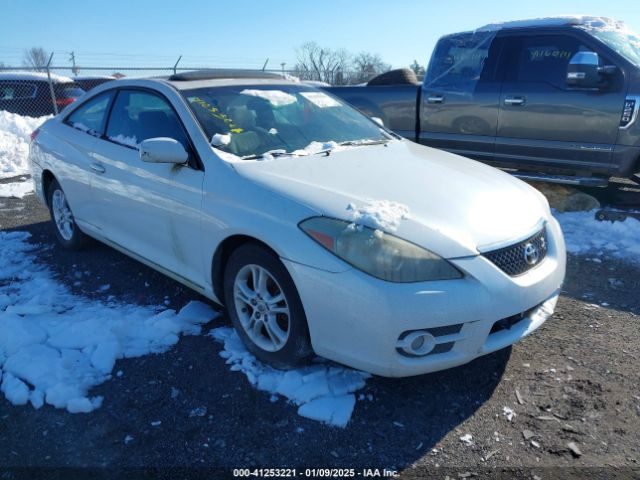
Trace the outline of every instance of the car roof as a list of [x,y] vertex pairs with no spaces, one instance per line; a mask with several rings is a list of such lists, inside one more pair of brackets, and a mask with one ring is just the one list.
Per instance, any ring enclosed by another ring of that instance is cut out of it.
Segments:
[[82,75],[74,77],[74,80],[98,80],[102,79],[109,80],[113,80],[117,79],[117,77],[110,75]]
[[272,84],[297,84],[291,77],[286,78],[279,74],[268,72],[252,70],[224,69],[208,69],[180,73],[157,79],[167,82],[179,90],[188,90],[213,86],[218,86]]
[[[0,72],[0,81],[14,80],[19,81],[48,81],[48,74],[41,72],[30,72],[17,71],[13,72]],[[52,82],[57,83],[73,83],[74,81],[72,78],[55,74],[50,75]]]

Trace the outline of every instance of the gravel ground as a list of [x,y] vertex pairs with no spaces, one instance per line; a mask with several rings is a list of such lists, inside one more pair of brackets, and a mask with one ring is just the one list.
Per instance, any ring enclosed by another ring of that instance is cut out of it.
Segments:
[[[310,468],[354,468],[354,476],[366,476],[369,469],[397,471],[401,478],[587,478],[640,478],[640,319],[640,266],[613,260],[599,264],[586,257],[570,257],[565,288],[554,317],[535,334],[517,345],[448,371],[406,379],[371,378],[362,392],[374,399],[359,401],[347,429],[332,428],[298,416],[295,408],[282,400],[271,402],[268,395],[252,388],[243,375],[230,371],[218,354],[222,346],[206,336],[185,337],[168,353],[118,361],[114,370],[124,372],[91,392],[106,397],[102,407],[91,414],[72,414],[46,406],[36,411],[30,406],[15,407],[0,397],[0,478],[130,478],[232,478],[232,468],[297,468],[298,479]],[[98,242],[81,253],[69,253],[56,246],[48,213],[30,196],[23,200],[0,198],[0,229],[30,231],[33,242],[42,245],[38,257],[75,293],[99,299],[114,294],[118,300],[155,305],[165,302],[176,309],[199,295]],[[189,417],[195,407],[206,407],[205,416]],[[511,408],[515,414],[509,422],[503,407]],[[106,294],[97,289],[106,282],[112,286]],[[223,316],[208,327],[227,323]],[[459,438],[471,434],[468,444]]]

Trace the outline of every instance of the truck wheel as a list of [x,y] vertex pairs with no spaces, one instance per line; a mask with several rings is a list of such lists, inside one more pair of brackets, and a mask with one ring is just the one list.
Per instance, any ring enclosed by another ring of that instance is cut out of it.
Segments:
[[295,285],[283,264],[275,254],[266,248],[256,244],[249,243],[241,246],[232,253],[225,267],[224,280],[224,297],[226,307],[235,329],[249,351],[262,361],[278,368],[292,368],[307,362],[312,356],[312,351],[305,313]]
[[415,72],[407,67],[402,69],[390,70],[379,75],[370,80],[367,85],[371,86],[382,85],[393,85],[404,84],[419,85]]
[[76,223],[64,192],[59,184],[57,180],[53,179],[47,190],[49,208],[56,237],[59,243],[65,248],[71,250],[80,250],[86,245],[88,238],[79,228]]

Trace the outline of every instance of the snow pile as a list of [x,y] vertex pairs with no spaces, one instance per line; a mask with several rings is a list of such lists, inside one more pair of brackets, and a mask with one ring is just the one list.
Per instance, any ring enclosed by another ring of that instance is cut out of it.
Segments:
[[371,376],[366,373],[346,368],[329,366],[323,363],[287,371],[277,370],[258,361],[246,348],[234,330],[228,327],[213,329],[209,334],[215,339],[224,343],[224,350],[220,352],[220,356],[227,359],[226,363],[231,365],[231,370],[243,372],[251,384],[258,389],[276,395],[282,395],[298,406],[298,415],[339,427],[345,427],[350,419],[355,403],[353,392],[365,387],[365,380]]
[[288,105],[297,102],[295,95],[290,94],[281,90],[269,90],[249,89],[245,89],[240,92],[240,94],[245,95],[258,97],[264,99],[268,101],[274,106],[278,107]]
[[4,197],[23,198],[27,195],[33,192],[34,189],[33,182],[27,180],[22,182],[0,183],[0,197]]
[[29,149],[30,136],[32,132],[38,128],[43,122],[51,117],[47,116],[36,118],[23,116],[5,111],[0,111],[0,178],[6,178],[24,174],[29,172],[27,160]]
[[34,262],[39,247],[26,242],[30,235],[25,232],[0,232],[0,370],[2,381],[0,389],[11,403],[19,406],[30,402],[37,409],[45,403],[73,412],[90,412],[101,405],[102,397],[88,397],[88,390],[109,379],[116,359],[163,352],[176,343],[180,334],[195,335],[201,332],[200,325],[219,315],[207,305],[199,302],[191,302],[178,313],[172,310],[113,303],[107,304],[73,295],[61,284],[53,279],[50,271]]
[[210,143],[214,146],[220,146],[229,145],[231,141],[231,134],[223,134],[217,133],[213,135]]
[[293,155],[303,156],[315,154],[330,150],[333,152],[343,150],[347,148],[340,146],[337,142],[333,141],[323,142],[313,141],[303,149],[294,150]]
[[593,212],[569,212],[555,215],[562,227],[568,252],[574,254],[584,254],[588,253],[600,256],[604,254],[620,258],[637,258],[640,253],[640,221],[629,217],[623,222],[596,221]]
[[352,203],[347,206],[347,210],[351,220],[358,225],[363,225],[375,229],[379,229],[389,232],[393,232],[397,230],[401,220],[408,218],[409,214],[409,208],[402,204],[386,200],[379,201],[368,201],[363,207],[358,207]]

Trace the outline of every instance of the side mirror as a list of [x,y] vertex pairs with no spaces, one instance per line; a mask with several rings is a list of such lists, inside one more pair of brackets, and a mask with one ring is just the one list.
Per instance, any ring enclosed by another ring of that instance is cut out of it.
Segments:
[[372,116],[371,119],[372,120],[376,123],[382,127],[384,127],[384,123],[382,119],[378,117]]
[[567,75],[566,79],[567,85],[584,88],[597,88],[602,86],[601,75],[610,75],[616,72],[617,67],[610,65],[599,67],[599,57],[596,52],[586,51],[578,51],[571,59],[567,68]]
[[188,154],[182,144],[175,139],[164,137],[146,139],[139,144],[139,154],[142,161],[153,163],[159,163],[182,164],[186,163],[188,159]]

